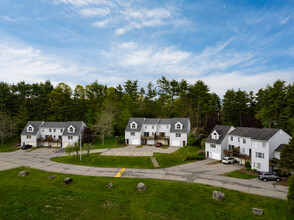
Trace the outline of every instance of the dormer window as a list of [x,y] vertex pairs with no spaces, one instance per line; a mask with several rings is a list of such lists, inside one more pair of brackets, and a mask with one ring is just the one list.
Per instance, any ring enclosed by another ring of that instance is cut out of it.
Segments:
[[137,123],[133,122],[130,124],[130,128],[132,129],[136,129],[137,127]]
[[74,133],[75,132],[75,128],[71,125],[70,127],[69,125],[68,132],[70,133]]
[[183,125],[179,122],[175,124],[175,129],[177,130],[181,130]]
[[27,128],[27,132],[33,132],[34,130],[33,126],[31,125],[30,124]]
[[212,135],[212,139],[218,140],[219,138],[219,134],[215,131],[210,135]]

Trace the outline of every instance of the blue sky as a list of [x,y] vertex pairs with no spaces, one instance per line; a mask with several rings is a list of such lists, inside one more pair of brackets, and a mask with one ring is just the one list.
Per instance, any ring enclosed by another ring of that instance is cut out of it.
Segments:
[[127,79],[139,80],[139,85],[144,86],[150,81],[154,82],[163,75],[170,79],[185,79],[190,83],[201,80],[208,84],[211,90],[222,96],[227,89],[257,90],[281,78],[291,84],[294,80],[294,1],[240,1],[236,0],[228,1],[208,0],[204,1],[164,0],[124,0],[28,0],[24,1],[14,0],[0,0],[0,80],[12,83],[16,83],[23,80],[30,83],[43,81],[49,79],[55,84],[62,81],[73,87],[77,84],[85,85],[95,81],[110,86],[122,85]]

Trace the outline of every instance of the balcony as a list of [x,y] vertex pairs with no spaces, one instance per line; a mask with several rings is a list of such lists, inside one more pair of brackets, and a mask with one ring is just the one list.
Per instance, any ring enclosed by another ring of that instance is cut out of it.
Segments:
[[278,164],[279,160],[276,158],[271,158],[273,159],[269,159],[269,165],[272,166],[276,166]]
[[49,138],[39,138],[38,137],[37,142],[53,142],[60,143],[63,141],[60,139],[55,139],[51,137],[47,137]]
[[147,136],[141,136],[141,139],[144,140],[151,140],[149,139],[154,140],[168,140],[171,138],[168,136],[156,135],[155,133],[155,135]]
[[251,155],[243,154],[240,153],[240,147],[237,147],[231,150],[225,149],[224,148],[224,153],[233,157],[239,158],[242,159],[251,160]]

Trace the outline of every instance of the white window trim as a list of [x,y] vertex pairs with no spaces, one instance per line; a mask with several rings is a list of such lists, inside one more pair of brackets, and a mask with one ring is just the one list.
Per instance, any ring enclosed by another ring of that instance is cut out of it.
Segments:
[[[131,130],[132,129],[136,129],[138,125],[137,124],[137,123],[133,121],[130,125]],[[133,125],[134,125],[134,126],[133,127]]]
[[75,131],[75,129],[71,124],[68,128],[68,133],[74,133]]
[[27,128],[27,132],[33,132],[34,131],[34,127],[31,125],[30,124]]
[[181,137],[181,133],[176,133],[176,137]]
[[[178,130],[182,130],[183,126],[183,124],[179,122],[178,121],[175,125],[175,129]],[[179,125],[179,126],[178,127],[178,125]]]

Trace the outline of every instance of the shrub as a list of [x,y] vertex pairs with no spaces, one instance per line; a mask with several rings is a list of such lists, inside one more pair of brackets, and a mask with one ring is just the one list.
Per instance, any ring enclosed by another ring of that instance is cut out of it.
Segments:
[[205,150],[201,150],[199,153],[200,156],[201,154],[201,156],[205,157]]
[[250,161],[246,161],[245,163],[245,167],[247,171],[251,170],[251,166]]
[[125,136],[119,136],[117,140],[117,143],[120,144],[124,144],[125,142]]
[[186,157],[185,161],[201,160],[202,160],[206,158],[202,155],[196,154],[198,155],[194,155]]
[[201,148],[204,149],[205,149],[205,144],[206,138],[203,138],[201,141]]
[[287,197],[289,209],[292,214],[294,214],[294,174],[292,174],[289,179],[288,186],[289,186],[288,190],[288,194]]

